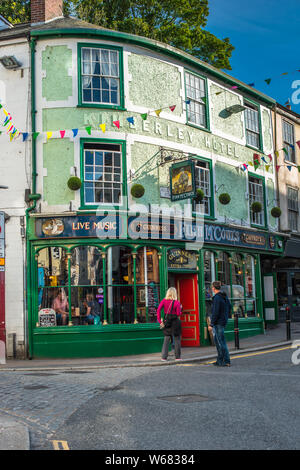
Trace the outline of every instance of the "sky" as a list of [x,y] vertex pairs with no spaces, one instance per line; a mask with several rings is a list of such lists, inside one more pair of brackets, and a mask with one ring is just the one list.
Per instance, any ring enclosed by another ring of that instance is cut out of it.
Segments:
[[[225,72],[247,84],[254,82],[256,89],[270,96],[283,106],[289,98],[292,110],[300,114],[300,71],[300,44],[300,0],[209,0],[209,14],[206,29],[219,38],[229,37],[231,44],[235,47],[230,62],[232,70]],[[271,78],[269,85],[263,80]],[[287,72],[289,75],[280,75]]]

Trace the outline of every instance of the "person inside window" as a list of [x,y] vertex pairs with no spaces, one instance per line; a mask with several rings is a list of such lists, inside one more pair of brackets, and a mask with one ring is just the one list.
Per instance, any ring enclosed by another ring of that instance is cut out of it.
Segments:
[[88,325],[93,324],[99,324],[101,321],[101,315],[100,306],[98,302],[94,299],[92,294],[87,294],[85,300],[81,302],[80,309],[80,315],[84,315],[83,322]]
[[57,324],[60,325],[67,325],[69,316],[69,306],[67,297],[65,293],[64,289],[60,289],[57,296],[56,297],[53,301],[52,308],[55,310],[56,314]]

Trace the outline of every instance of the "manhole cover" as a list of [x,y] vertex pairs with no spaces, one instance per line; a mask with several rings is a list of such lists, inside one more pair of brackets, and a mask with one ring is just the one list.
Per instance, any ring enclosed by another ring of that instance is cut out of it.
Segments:
[[65,371],[62,373],[71,374],[87,374],[92,372],[89,371],[71,370],[69,371]]
[[212,400],[209,397],[196,394],[191,394],[189,395],[181,395],[175,396],[157,397],[162,400],[180,403],[190,403],[206,401]]
[[22,387],[27,390],[35,390],[46,389],[49,387],[42,385],[29,385]]

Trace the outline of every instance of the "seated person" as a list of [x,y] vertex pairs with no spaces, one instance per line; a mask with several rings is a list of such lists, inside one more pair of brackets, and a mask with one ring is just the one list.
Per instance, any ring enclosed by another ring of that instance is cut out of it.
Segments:
[[99,303],[95,300],[93,299],[93,295],[91,294],[87,294],[85,300],[81,302],[80,307],[80,314],[85,316],[84,317],[83,321],[87,324],[97,324],[101,322],[101,318],[100,307]]
[[69,316],[69,306],[66,294],[65,293],[64,289],[60,289],[60,290],[57,296],[53,301],[52,307],[55,311],[56,312],[57,324],[60,325],[67,325]]

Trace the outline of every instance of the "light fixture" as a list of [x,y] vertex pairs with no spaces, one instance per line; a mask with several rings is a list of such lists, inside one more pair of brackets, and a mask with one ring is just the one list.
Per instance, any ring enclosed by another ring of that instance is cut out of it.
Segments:
[[14,56],[2,56],[4,57],[0,57],[0,61],[3,66],[7,69],[11,69],[13,70],[17,69],[21,67],[21,65]]
[[245,106],[238,104],[234,105],[233,105],[227,108],[225,108],[227,113],[230,115],[235,114],[236,114],[245,110],[246,109]]

